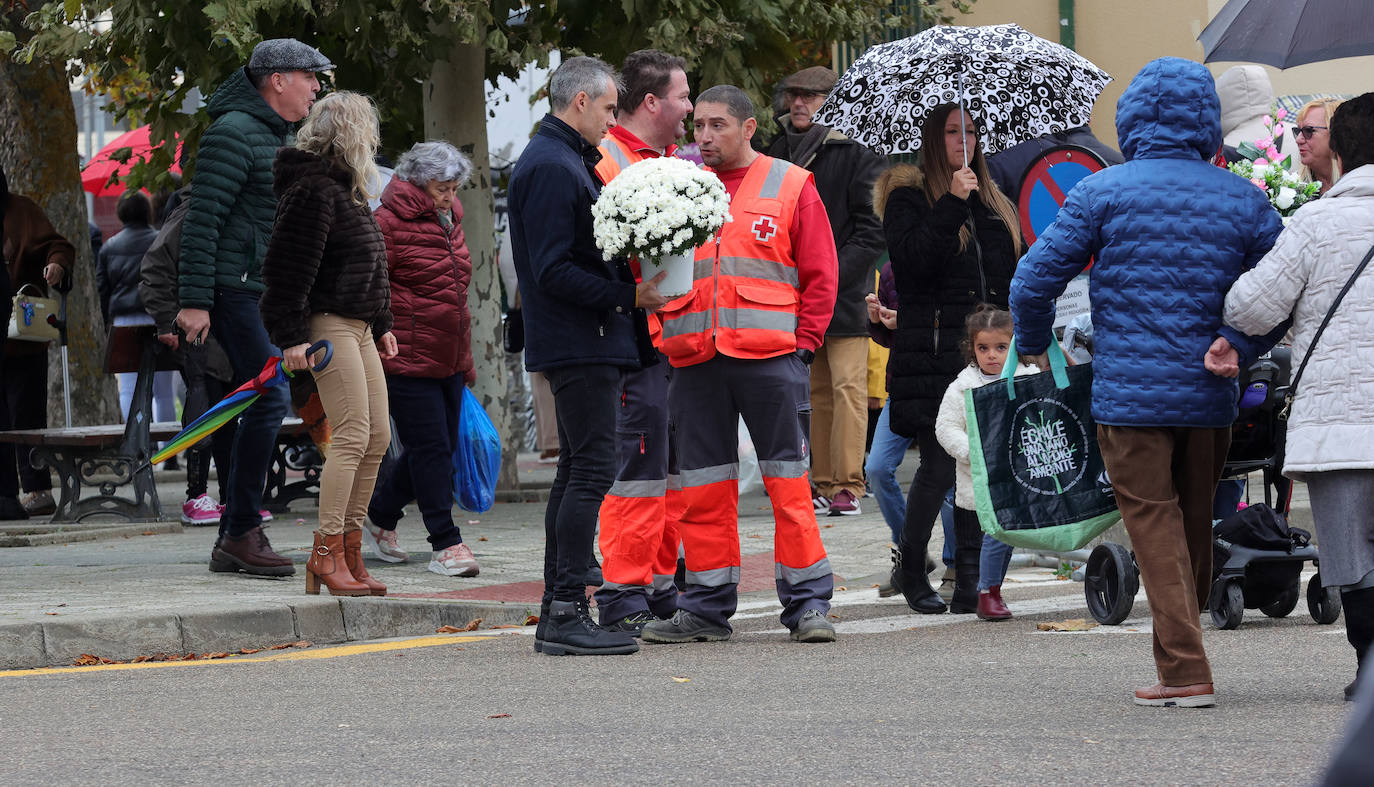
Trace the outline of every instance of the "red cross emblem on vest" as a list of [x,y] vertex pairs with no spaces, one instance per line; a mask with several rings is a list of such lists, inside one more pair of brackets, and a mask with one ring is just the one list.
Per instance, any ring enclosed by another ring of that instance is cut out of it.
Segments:
[[752,231],[756,238],[762,243],[766,243],[777,233],[778,229],[770,217],[764,216],[756,221],[752,226]]

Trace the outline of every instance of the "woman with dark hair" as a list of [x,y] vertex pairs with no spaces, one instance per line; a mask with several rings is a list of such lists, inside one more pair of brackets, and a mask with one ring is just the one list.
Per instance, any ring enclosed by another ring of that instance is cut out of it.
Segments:
[[[927,548],[934,522],[946,493],[955,485],[955,463],[937,441],[934,424],[943,393],[965,365],[960,347],[966,317],[979,302],[1007,309],[1009,284],[1022,247],[1015,210],[989,175],[973,117],[953,103],[936,107],[923,124],[920,166],[899,166],[885,172],[875,185],[874,209],[882,219],[900,303],[890,365],[890,427],[894,433],[915,438],[921,460],[910,490],[895,576],[909,606],[918,613],[937,614],[947,609],[927,579]],[[975,613],[981,531],[966,524],[955,529],[956,590],[949,609],[957,613]]]
[[[1374,457],[1374,384],[1368,370],[1374,366],[1374,310],[1374,271],[1355,272],[1374,250],[1374,93],[1367,93],[1342,103],[1330,118],[1329,138],[1337,172],[1344,172],[1320,200],[1304,206],[1294,215],[1268,254],[1251,270],[1241,276],[1225,297],[1225,322],[1240,332],[1259,335],[1292,318],[1293,368],[1301,371],[1287,426],[1284,474],[1307,484],[1322,557],[1320,575],[1324,587],[1340,587],[1348,640],[1356,651],[1358,675],[1374,638]],[[1340,304],[1332,307],[1347,282],[1352,282]],[[1229,377],[1238,373],[1238,365],[1220,370]],[[1346,687],[1346,699],[1354,692],[1355,682]],[[1329,314],[1329,323],[1316,335]]]

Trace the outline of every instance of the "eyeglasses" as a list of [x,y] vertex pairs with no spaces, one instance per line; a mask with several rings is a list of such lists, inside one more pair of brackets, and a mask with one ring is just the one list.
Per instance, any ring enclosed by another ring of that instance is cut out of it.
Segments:
[[1293,137],[1298,140],[1303,139],[1311,140],[1318,130],[1324,130],[1328,128],[1327,126],[1320,126],[1309,125],[1305,126],[1296,126],[1292,128]]

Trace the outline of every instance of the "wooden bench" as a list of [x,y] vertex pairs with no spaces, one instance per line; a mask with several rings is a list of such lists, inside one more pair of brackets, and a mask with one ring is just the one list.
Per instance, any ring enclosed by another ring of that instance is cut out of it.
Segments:
[[[153,326],[113,327],[106,349],[105,372],[138,372],[129,415],[125,424],[78,427],[0,431],[0,443],[32,446],[31,461],[36,468],[51,467],[59,475],[60,493],[50,523],[74,523],[97,514],[120,516],[130,521],[163,521],[150,461],[155,443],[167,440],[182,431],[179,423],[152,423],[152,388],[154,372],[178,368],[170,352],[156,338]],[[298,418],[284,418],[269,470],[263,505],[272,511],[284,511],[292,500],[317,496],[322,458]],[[303,471],[303,477],[293,481],[287,479],[289,470]],[[83,484],[96,486],[96,494],[85,494]]]

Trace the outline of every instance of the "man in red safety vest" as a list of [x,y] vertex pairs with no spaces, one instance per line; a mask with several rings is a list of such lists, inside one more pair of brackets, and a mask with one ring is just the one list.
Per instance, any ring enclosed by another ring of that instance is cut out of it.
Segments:
[[740,577],[737,420],[742,417],[753,439],[775,520],[775,575],[784,624],[795,641],[833,642],[836,631],[827,619],[834,579],[818,530],[808,479],[808,441],[803,424],[810,412],[808,365],[822,341],[836,301],[837,259],[831,227],[810,171],[754,151],[749,144],[756,127],[754,104],[740,88],[722,84],[699,95],[692,120],[702,156],[730,192],[732,221],[697,251],[693,291],[662,308],[662,350],[674,368],[668,392],[671,422],[687,427],[677,431],[678,460],[684,506],[680,528],[686,566],[686,586],[672,620],[650,622],[641,632],[644,642],[671,643],[729,639]]
[[[603,584],[595,593],[600,624],[605,628],[638,634],[645,624],[657,618],[670,618],[676,609],[677,592],[673,581],[679,553],[677,521],[681,512],[680,486],[672,456],[667,396],[671,367],[660,354],[660,364],[622,373],[616,425],[617,476],[602,504],[599,518]],[[684,59],[655,50],[641,50],[628,55],[621,70],[624,91],[616,122],[599,146],[602,157],[595,172],[605,185],[623,169],[644,159],[674,155],[675,140],[685,136],[685,119],[692,109]],[[651,337],[657,345],[661,331],[656,313],[647,315]],[[630,261],[637,278],[642,278],[636,261]]]

